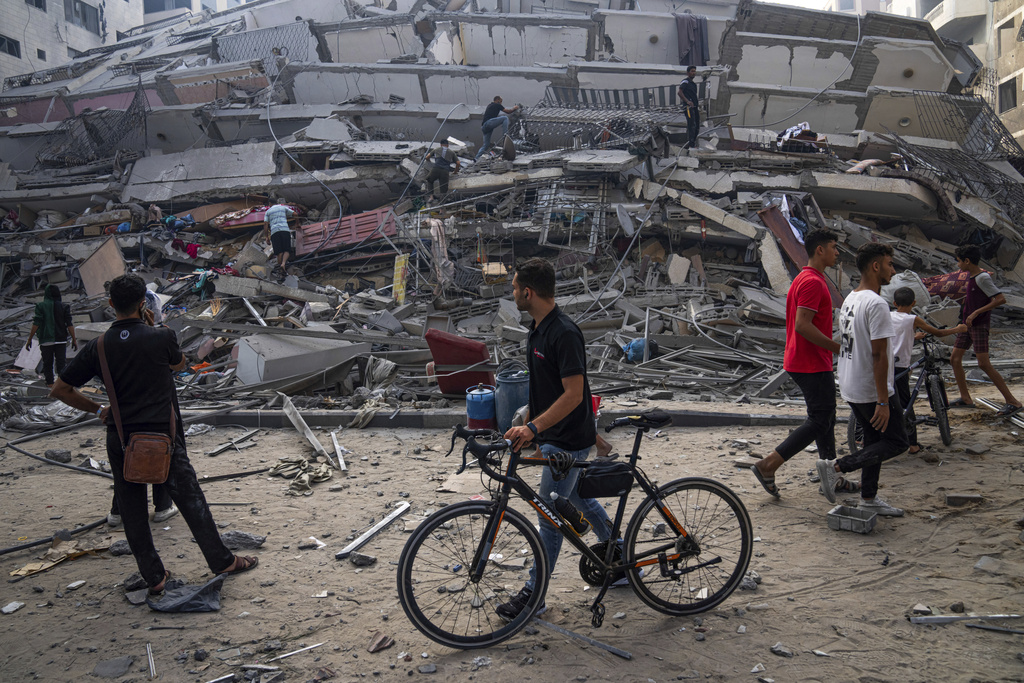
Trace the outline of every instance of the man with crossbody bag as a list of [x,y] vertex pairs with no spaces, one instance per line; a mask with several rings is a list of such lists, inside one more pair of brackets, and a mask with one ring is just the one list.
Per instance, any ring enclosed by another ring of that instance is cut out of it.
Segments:
[[[161,592],[169,576],[156,550],[148,522],[147,484],[164,482],[213,573],[234,574],[256,567],[258,558],[234,556],[222,541],[194,471],[188,459],[176,404],[172,373],[182,369],[186,362],[172,330],[147,325],[145,302],[145,283],[135,274],[117,277],[110,283],[110,303],[118,317],[104,336],[85,345],[56,381],[51,396],[71,406],[97,415],[108,426],[106,444],[125,533],[141,574],[154,594]],[[103,377],[112,406],[102,406],[76,389],[97,376]]]

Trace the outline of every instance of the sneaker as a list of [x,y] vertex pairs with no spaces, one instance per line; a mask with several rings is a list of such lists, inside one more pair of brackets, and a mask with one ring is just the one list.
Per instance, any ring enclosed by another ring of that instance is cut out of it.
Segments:
[[835,487],[840,475],[834,468],[836,460],[823,460],[819,459],[816,464],[818,474],[821,481],[820,491],[830,503],[836,503]]
[[107,517],[107,525],[111,527],[117,527],[122,525],[122,519],[120,515],[116,515],[110,512]]
[[891,517],[901,517],[905,515],[904,510],[891,505],[881,498],[876,496],[874,499],[861,499],[858,505],[859,509],[875,513],[880,516]]
[[171,507],[164,510],[160,510],[155,512],[152,518],[154,522],[163,522],[173,517],[179,513],[179,511],[173,503]]
[[[506,622],[510,622],[517,618],[527,606],[528,602],[532,596],[532,589],[524,588],[520,592],[511,598],[508,602],[500,604],[495,610],[496,614]],[[537,609],[533,616],[538,616],[542,614],[546,611],[546,605],[543,601]]]

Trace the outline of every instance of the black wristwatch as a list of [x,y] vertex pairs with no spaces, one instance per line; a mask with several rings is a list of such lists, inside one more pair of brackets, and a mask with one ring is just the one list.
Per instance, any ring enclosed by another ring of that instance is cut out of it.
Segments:
[[537,436],[539,432],[537,428],[531,420],[530,422],[528,422],[526,426],[532,431],[535,436]]

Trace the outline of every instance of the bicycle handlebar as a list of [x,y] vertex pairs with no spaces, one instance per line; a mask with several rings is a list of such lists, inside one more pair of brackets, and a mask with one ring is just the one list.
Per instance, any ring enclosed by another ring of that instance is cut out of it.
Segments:
[[466,440],[462,453],[462,464],[455,474],[461,474],[467,467],[467,453],[473,453],[482,470],[490,477],[500,482],[507,482],[508,478],[494,470],[492,460],[488,457],[491,453],[509,450],[512,442],[506,439],[502,439],[495,443],[478,443],[477,437],[492,437],[499,433],[490,429],[469,429],[460,424],[453,430],[452,446],[446,456],[452,454],[457,437]]

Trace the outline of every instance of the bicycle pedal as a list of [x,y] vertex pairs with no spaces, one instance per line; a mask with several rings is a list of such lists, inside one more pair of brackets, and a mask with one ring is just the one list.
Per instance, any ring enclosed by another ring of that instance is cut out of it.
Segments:
[[597,603],[591,607],[592,615],[592,619],[591,623],[594,628],[598,628],[602,626],[606,611],[603,603]]

